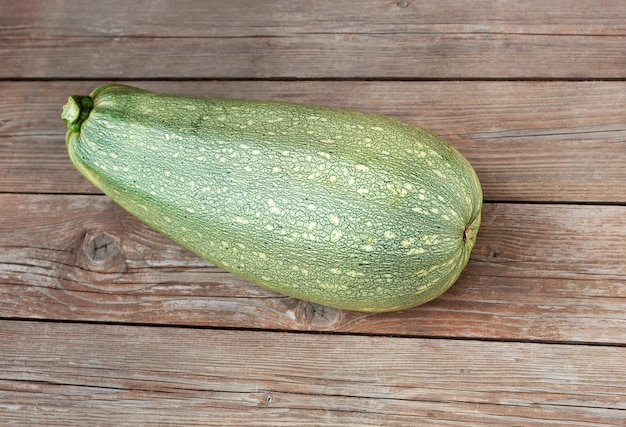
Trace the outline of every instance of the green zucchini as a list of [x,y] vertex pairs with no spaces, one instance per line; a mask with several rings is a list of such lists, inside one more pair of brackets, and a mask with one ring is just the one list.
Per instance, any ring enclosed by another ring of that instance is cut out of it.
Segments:
[[445,292],[457,279],[467,263],[478,232],[483,196],[477,176],[467,160],[455,148],[425,129],[394,119],[353,111],[294,103],[164,95],[122,85],[106,85],[96,89],[88,96],[71,96],[61,115],[68,127],[66,141],[71,161],[84,177],[139,220],[223,269],[285,295],[337,308],[376,312],[406,309],[426,302]]

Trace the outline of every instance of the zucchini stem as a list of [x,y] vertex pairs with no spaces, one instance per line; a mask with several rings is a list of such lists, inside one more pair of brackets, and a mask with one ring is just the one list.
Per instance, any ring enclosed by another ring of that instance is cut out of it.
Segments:
[[70,131],[75,132],[80,131],[81,124],[89,115],[93,107],[93,99],[89,96],[73,95],[69,97],[68,101],[63,108],[62,117]]

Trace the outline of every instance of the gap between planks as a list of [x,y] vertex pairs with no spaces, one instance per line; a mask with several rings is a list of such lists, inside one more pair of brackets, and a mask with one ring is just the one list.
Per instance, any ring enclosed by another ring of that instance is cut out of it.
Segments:
[[153,323],[114,321],[81,320],[67,319],[54,319],[0,316],[0,322],[16,322],[52,324],[116,326],[144,328],[156,328],[201,330],[209,330],[231,332],[258,333],[297,334],[331,336],[365,337],[415,340],[454,341],[462,341],[492,343],[506,343],[529,344],[578,346],[595,347],[607,347],[626,348],[626,343],[595,342],[546,340],[538,339],[506,338],[473,337],[453,336],[420,335],[366,332],[333,330],[274,329],[267,328],[237,327],[231,327],[204,325]]

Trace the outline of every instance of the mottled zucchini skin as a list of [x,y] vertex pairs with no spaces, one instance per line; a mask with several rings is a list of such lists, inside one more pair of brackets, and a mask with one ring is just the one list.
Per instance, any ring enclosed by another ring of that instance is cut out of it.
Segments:
[[480,223],[482,193],[478,178],[467,160],[445,141],[422,128],[397,120],[353,111],[292,103],[175,96],[158,94],[123,85],[103,85],[87,96],[71,96],[62,115],[68,126],[66,141],[72,163],[90,182],[141,221],[223,269],[285,295],[338,308],[372,312],[404,309],[424,303],[445,292],[458,278],[469,258]]

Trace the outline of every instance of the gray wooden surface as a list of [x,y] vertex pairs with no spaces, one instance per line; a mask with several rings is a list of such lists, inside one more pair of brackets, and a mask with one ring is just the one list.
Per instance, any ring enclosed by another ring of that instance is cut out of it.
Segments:
[[[260,425],[397,426],[431,425],[593,426],[626,425],[626,74],[626,4],[622,1],[234,1],[84,2],[76,1],[0,1],[0,372],[0,426]],[[85,94],[104,82],[122,82],[161,92],[310,102],[376,112],[420,124],[445,137],[474,164],[486,195],[482,226],[470,261],[460,280],[438,300],[410,310],[379,315],[336,310],[283,297],[217,269],[139,223],[84,180],[67,159],[61,110],[69,94]]]

